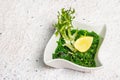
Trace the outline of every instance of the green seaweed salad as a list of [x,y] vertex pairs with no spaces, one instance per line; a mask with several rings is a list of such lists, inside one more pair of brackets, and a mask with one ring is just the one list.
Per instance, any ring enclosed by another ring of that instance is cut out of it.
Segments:
[[[94,58],[95,60],[95,57],[98,46],[100,38],[99,35],[94,32],[95,31],[89,32],[90,31],[80,29],[80,30],[74,28],[74,25],[72,25],[72,22],[75,17],[74,15],[75,11],[76,10],[69,8],[71,9],[65,10],[64,8],[60,10],[62,11],[60,12],[58,12],[58,21],[57,23],[52,26],[54,26],[56,30],[55,35],[56,33],[56,36],[60,35],[60,37],[58,41],[57,42],[58,45],[56,49],[55,50],[55,51],[52,56],[54,60],[55,59],[64,59],[72,62],[78,65],[84,66],[87,67],[96,67],[96,64]],[[92,36],[93,38],[93,39],[92,43],[90,47],[87,51],[83,52],[78,51],[74,46],[75,45],[73,45],[75,41],[81,37],[83,37],[84,36]]]

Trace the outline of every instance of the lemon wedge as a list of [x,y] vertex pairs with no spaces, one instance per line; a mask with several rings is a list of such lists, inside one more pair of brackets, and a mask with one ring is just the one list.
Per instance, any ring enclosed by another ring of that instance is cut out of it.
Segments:
[[91,46],[93,41],[93,37],[89,36],[86,36],[82,37],[78,39],[74,42],[74,46],[78,51],[82,52],[86,52]]

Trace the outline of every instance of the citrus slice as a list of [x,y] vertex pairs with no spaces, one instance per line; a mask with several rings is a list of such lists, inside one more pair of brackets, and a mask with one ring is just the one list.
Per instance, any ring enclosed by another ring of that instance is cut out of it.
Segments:
[[78,39],[75,41],[74,46],[78,51],[82,52],[86,52],[91,46],[93,41],[93,37],[87,36],[83,37],[82,37]]

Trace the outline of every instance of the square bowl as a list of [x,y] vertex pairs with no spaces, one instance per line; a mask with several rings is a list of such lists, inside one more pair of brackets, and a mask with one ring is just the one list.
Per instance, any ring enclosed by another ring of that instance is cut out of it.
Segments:
[[96,67],[87,67],[81,66],[67,60],[63,59],[54,59],[52,58],[52,54],[53,54],[57,46],[56,40],[57,41],[58,41],[60,37],[61,36],[56,36],[54,33],[53,35],[49,41],[45,49],[44,54],[44,61],[46,65],[56,68],[66,68],[76,70],[78,71],[89,72],[101,69],[103,66],[101,62],[100,63],[99,55],[102,48],[101,49],[103,42],[104,44],[103,40],[105,39],[106,31],[106,27],[105,25],[101,26],[90,26],[86,24],[78,22],[79,21],[75,21],[76,22],[72,22],[74,23],[72,24],[80,30],[81,29],[85,30],[92,31],[96,32],[100,37],[100,40],[97,50],[95,57],[95,59]]

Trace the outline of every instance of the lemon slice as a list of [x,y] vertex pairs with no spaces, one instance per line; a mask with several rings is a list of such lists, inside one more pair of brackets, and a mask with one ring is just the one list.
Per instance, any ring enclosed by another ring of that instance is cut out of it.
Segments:
[[87,36],[83,37],[82,37],[78,39],[75,41],[74,46],[78,51],[82,52],[86,52],[91,46],[93,41],[93,37]]

